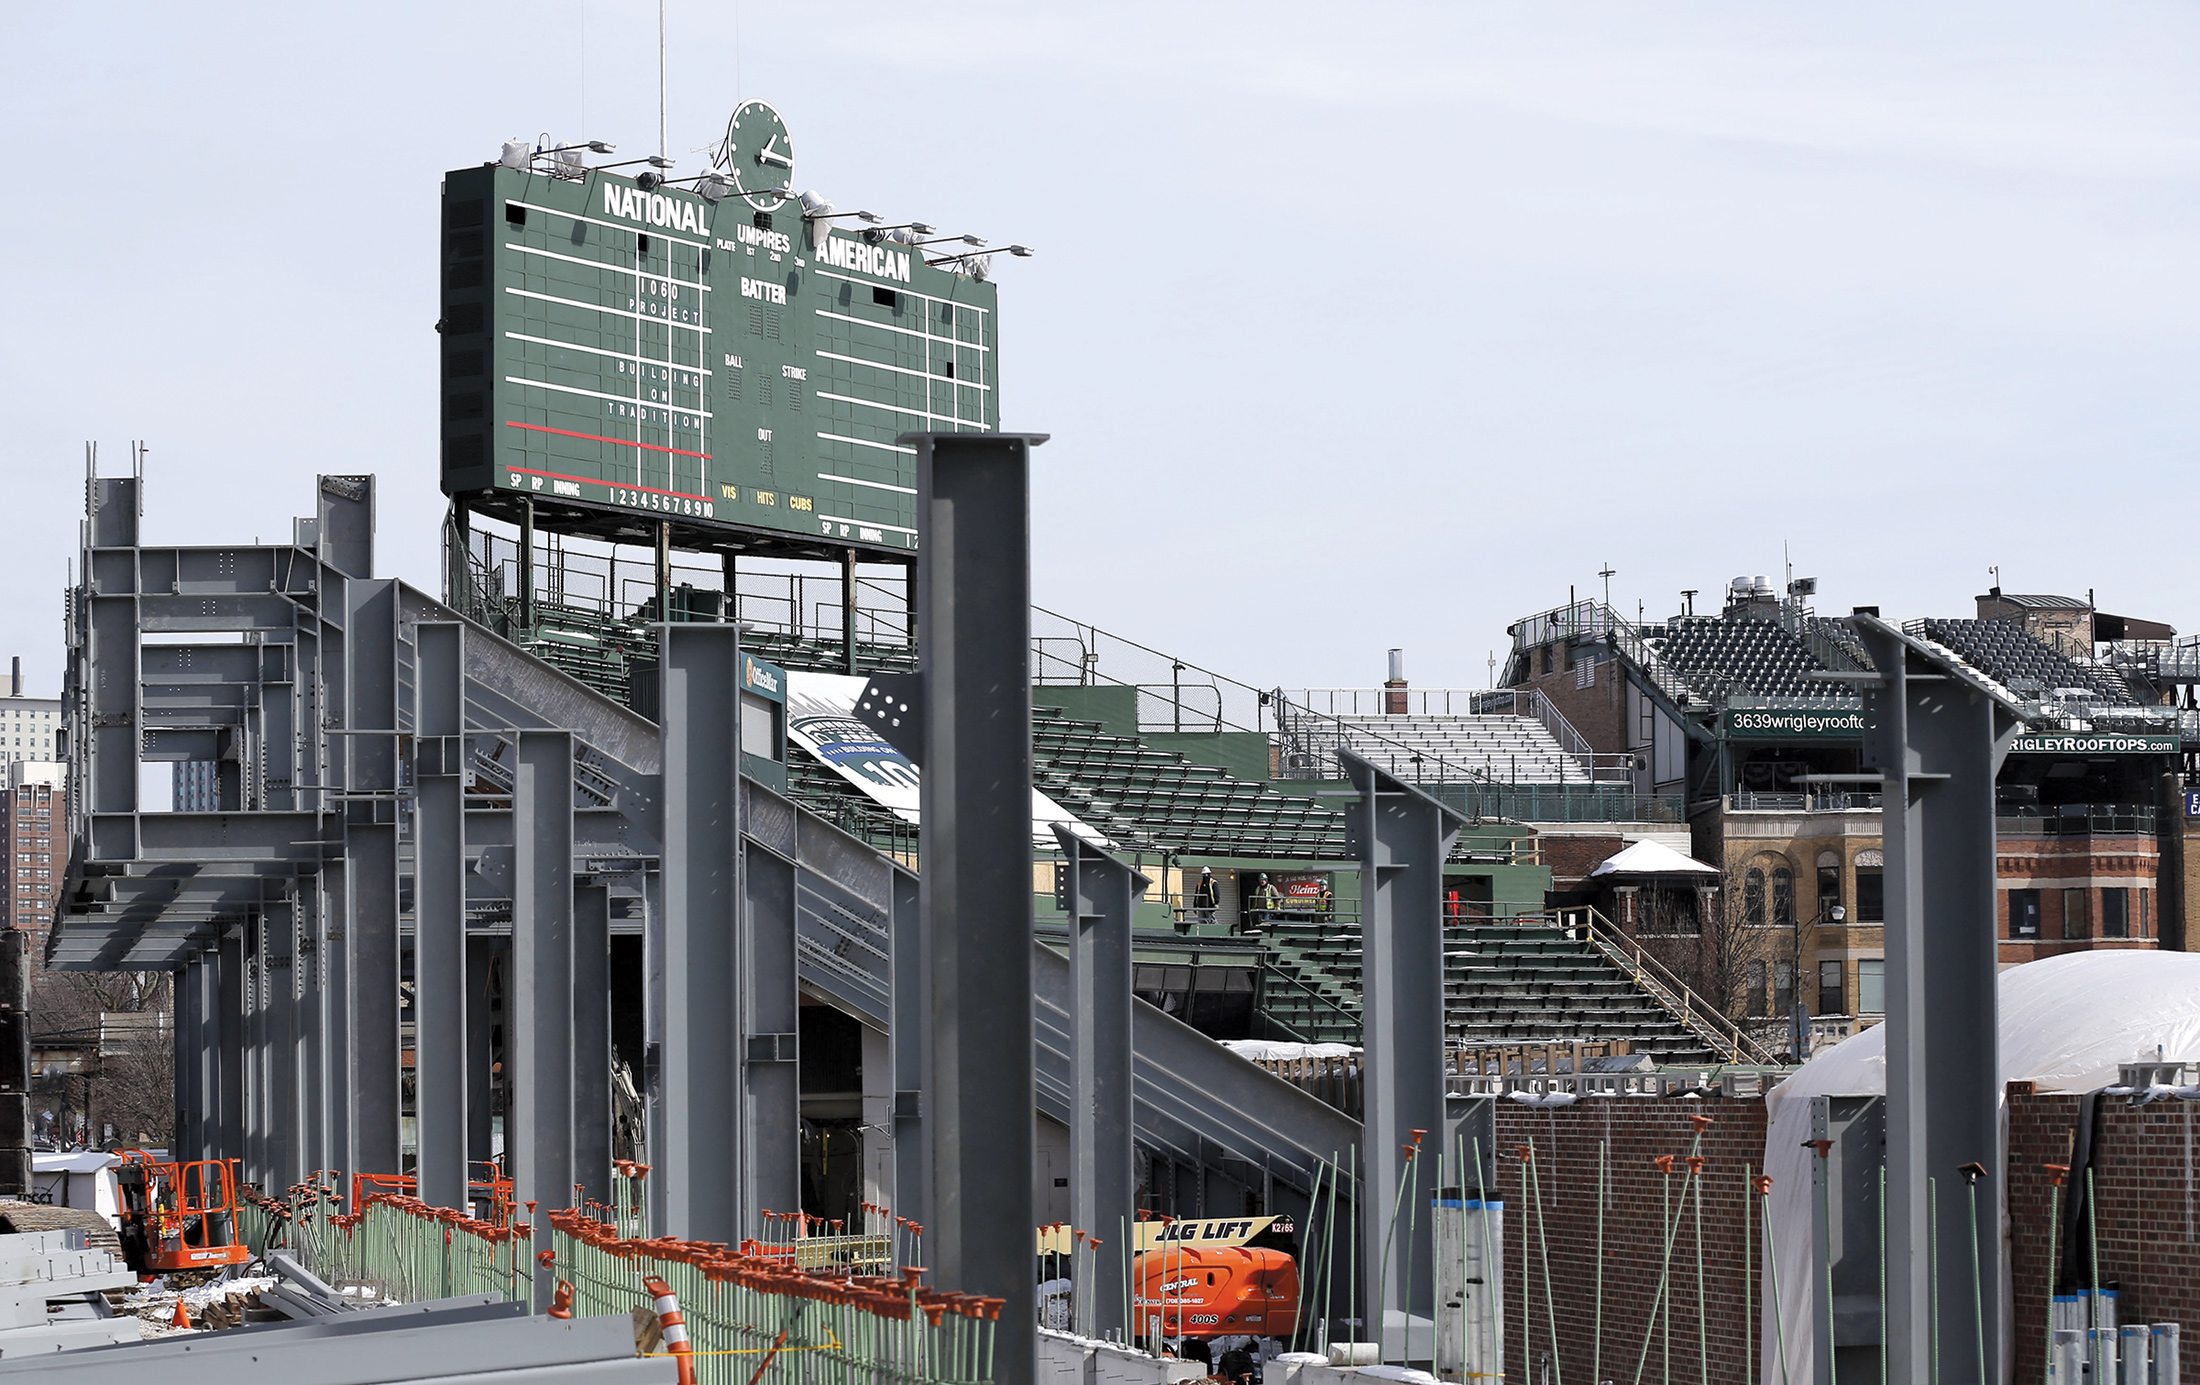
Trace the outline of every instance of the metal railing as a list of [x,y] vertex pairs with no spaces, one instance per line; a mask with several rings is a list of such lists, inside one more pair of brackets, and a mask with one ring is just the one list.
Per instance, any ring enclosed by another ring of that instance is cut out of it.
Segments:
[[1765,811],[1813,813],[1876,810],[1881,809],[1883,794],[1874,792],[1831,791],[1823,792],[1763,792],[1741,791],[1727,796],[1727,808],[1731,811]]
[[2040,837],[2106,835],[2152,835],[2157,829],[2157,814],[2151,805],[2117,804],[2076,804],[2020,807],[2004,804],[1996,808],[1996,833],[2002,837]]
[[1670,969],[1591,906],[1562,910],[1563,926],[1584,928],[1586,937],[1634,979],[1635,983],[1728,1062],[1769,1065],[1777,1063],[1775,1055],[1752,1038],[1721,1010],[1700,998]]

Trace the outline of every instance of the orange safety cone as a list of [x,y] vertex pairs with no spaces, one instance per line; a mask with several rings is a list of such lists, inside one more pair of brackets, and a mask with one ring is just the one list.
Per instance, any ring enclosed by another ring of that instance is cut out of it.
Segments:
[[171,1323],[172,1328],[187,1331],[194,1330],[187,1308],[183,1300],[179,1297],[177,1301]]

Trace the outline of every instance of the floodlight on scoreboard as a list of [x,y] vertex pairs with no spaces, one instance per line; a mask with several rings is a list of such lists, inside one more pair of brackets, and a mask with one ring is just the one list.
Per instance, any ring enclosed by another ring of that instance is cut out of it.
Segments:
[[794,192],[791,136],[769,105],[743,102],[708,171],[682,180],[657,176],[669,161],[646,159],[648,175],[501,161],[448,174],[443,192],[442,485],[461,505],[546,530],[690,549],[907,560],[917,546],[915,449],[899,439],[907,432],[999,430],[997,290],[957,256],[931,261],[918,244],[933,228],[917,220],[888,227],[871,211],[837,212],[821,194]]

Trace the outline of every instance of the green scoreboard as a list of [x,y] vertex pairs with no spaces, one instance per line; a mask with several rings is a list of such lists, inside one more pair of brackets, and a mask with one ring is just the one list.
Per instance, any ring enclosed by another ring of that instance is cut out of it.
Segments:
[[443,181],[441,270],[441,476],[445,493],[508,519],[530,508],[539,527],[643,542],[670,520],[677,547],[815,553],[873,549],[882,558],[916,547],[914,449],[896,440],[904,432],[997,430],[995,286],[957,259],[928,263],[924,247],[804,212],[791,196],[791,145],[771,108],[753,102],[738,111],[702,192],[534,155],[451,173]]

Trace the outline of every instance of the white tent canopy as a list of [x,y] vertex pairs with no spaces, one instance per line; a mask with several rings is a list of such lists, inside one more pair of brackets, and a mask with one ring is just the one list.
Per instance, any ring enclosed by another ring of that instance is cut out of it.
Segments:
[[1697,876],[1714,877],[1720,874],[1718,869],[1651,840],[1646,839],[1632,844],[1602,862],[1590,872],[1591,878],[1610,876]]
[[[2200,954],[2132,950],[2075,953],[2010,968],[1998,976],[1999,1084],[2030,1080],[2042,1092],[2090,1092],[2115,1083],[2122,1062],[2200,1059]],[[1791,1356],[1813,1338],[1811,1156],[1803,1145],[1811,1133],[1811,1097],[1885,1095],[1885,1028],[1881,1025],[1847,1040],[1807,1063],[1769,1093],[1765,1169],[1772,1177],[1779,1299],[1764,1302],[1762,1366],[1767,1380],[1777,1379],[1776,1328],[1783,1325]],[[2004,1341],[2012,1321],[2007,1280],[2001,1288]],[[2006,1104],[2002,1139],[2006,1148]]]

